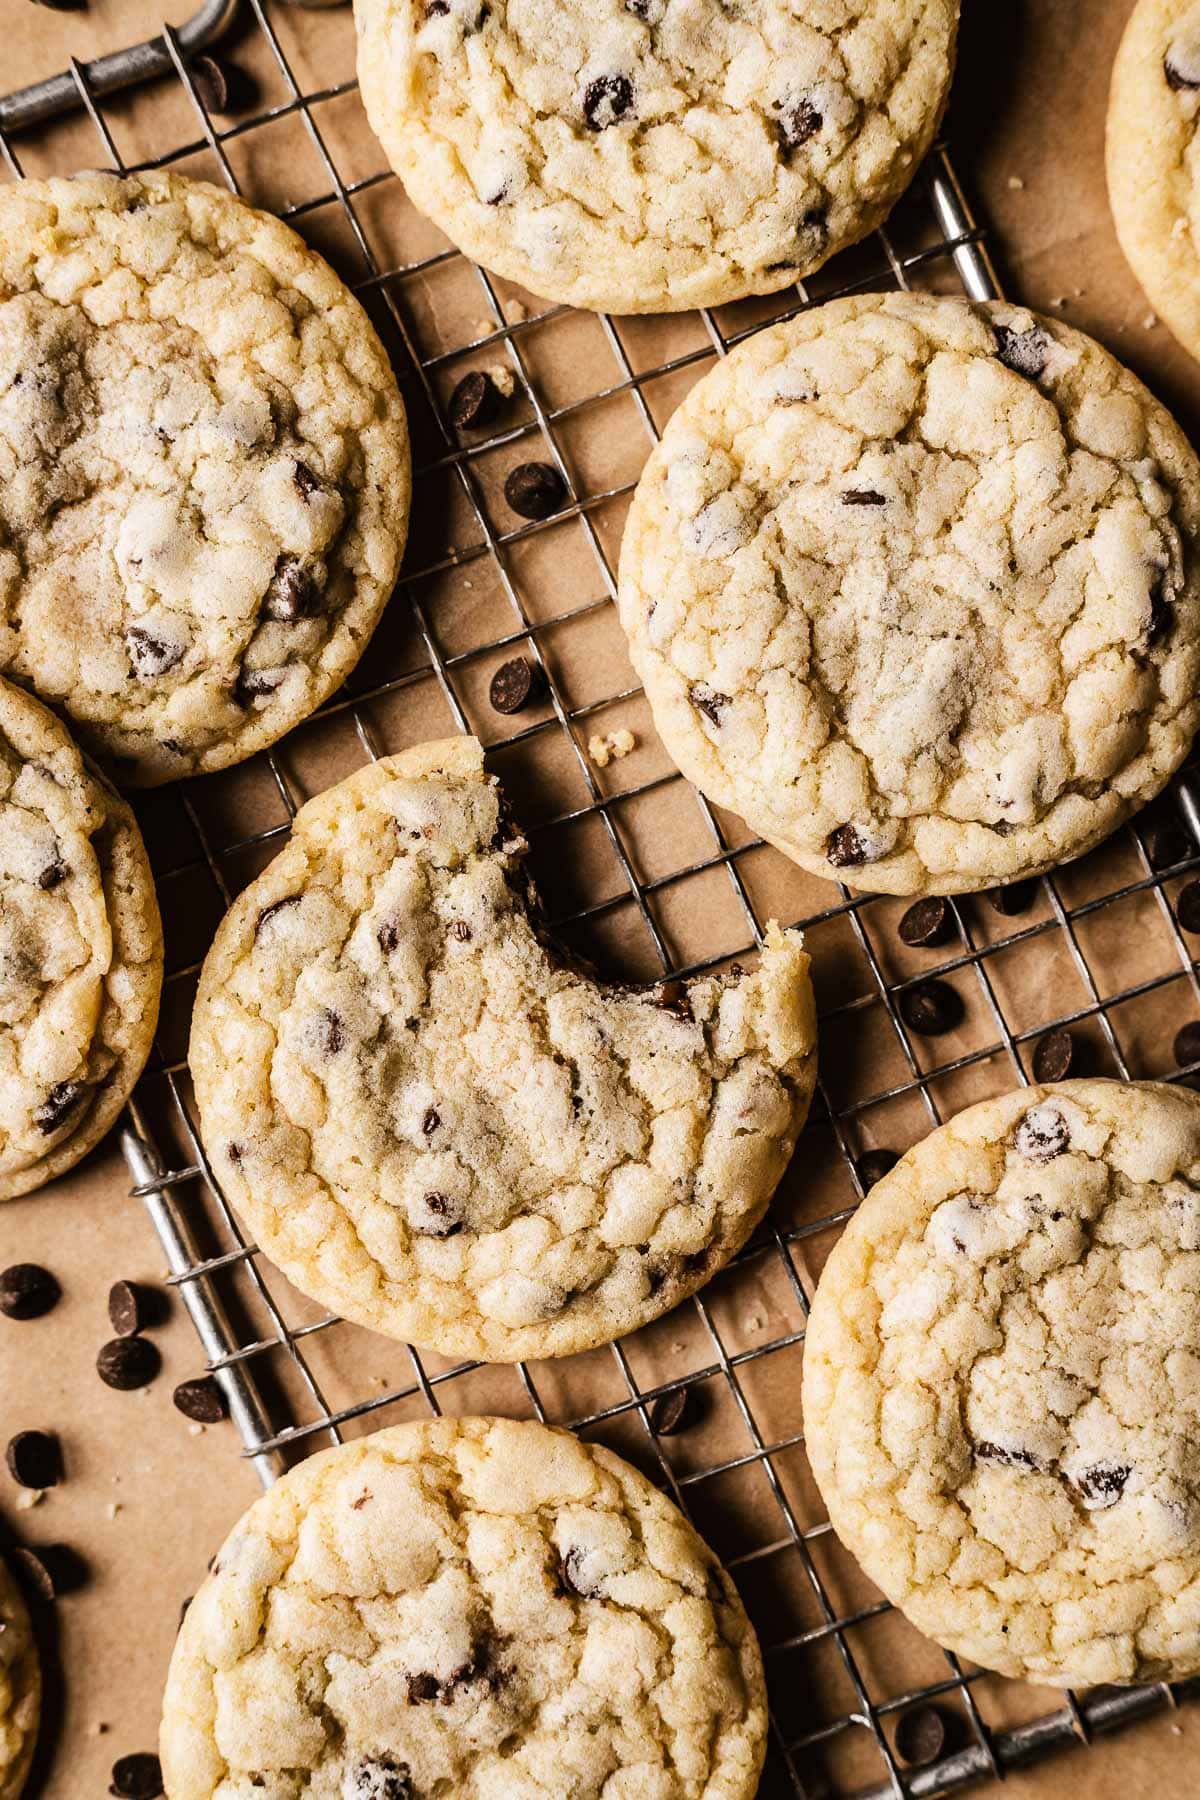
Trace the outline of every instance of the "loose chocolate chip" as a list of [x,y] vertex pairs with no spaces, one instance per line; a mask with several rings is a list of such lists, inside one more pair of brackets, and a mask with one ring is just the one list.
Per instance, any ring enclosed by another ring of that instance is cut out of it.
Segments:
[[849,489],[842,492],[841,499],[843,505],[857,507],[882,507],[888,503],[885,495],[875,490],[865,489]]
[[866,1151],[856,1160],[856,1171],[864,1191],[868,1191],[900,1161],[898,1153],[886,1148],[874,1148]]
[[449,421],[454,428],[461,430],[478,428],[490,422],[498,408],[501,393],[487,371],[473,370],[462,377],[451,394],[448,409]]
[[1185,41],[1171,44],[1168,48],[1163,61],[1164,74],[1169,87],[1175,91],[1185,91],[1200,88],[1200,58],[1189,44]]
[[1179,925],[1188,933],[1200,933],[1200,881],[1190,881],[1178,894],[1175,905],[1176,915]]
[[243,667],[237,678],[235,689],[238,700],[245,701],[270,694],[280,686],[284,678],[284,671],[280,669],[248,669]]
[[15,1570],[28,1599],[49,1604],[54,1600],[56,1591],[51,1573],[41,1554],[26,1546],[14,1546],[7,1553],[8,1558]]
[[185,1381],[176,1387],[173,1394],[173,1405],[187,1418],[200,1424],[217,1424],[228,1416],[228,1407],[224,1391],[212,1375]]
[[5,1453],[6,1464],[13,1479],[21,1486],[31,1489],[47,1489],[57,1485],[62,1475],[62,1459],[59,1441],[54,1433],[32,1429],[19,1432],[8,1442]]
[[151,1752],[129,1754],[117,1760],[112,1767],[112,1778],[109,1792],[121,1800],[155,1800],[163,1794],[162,1775],[158,1756]]
[[427,1137],[433,1135],[441,1125],[441,1120],[437,1110],[431,1107],[426,1110],[422,1120],[422,1133]]
[[[345,1792],[346,1800],[414,1800],[407,1765],[395,1762],[388,1758],[359,1762],[350,1773]],[[432,4],[440,4],[442,0],[432,0]]]
[[489,687],[489,701],[494,710],[505,715],[515,714],[543,694],[545,683],[540,670],[526,658],[518,656],[505,661],[494,672]]
[[51,1134],[64,1122],[85,1091],[85,1084],[81,1082],[65,1081],[57,1084],[51,1089],[45,1100],[32,1114],[33,1122],[45,1135]]
[[1035,1080],[1041,1083],[1057,1082],[1065,1079],[1070,1071],[1074,1058],[1074,1039],[1067,1029],[1058,1029],[1049,1033],[1040,1040],[1033,1054],[1033,1071]]
[[956,989],[948,983],[938,979],[931,979],[901,992],[898,1003],[901,1016],[910,1029],[922,1035],[939,1035],[954,1029],[961,1023],[964,1013],[963,1003]]
[[731,704],[731,697],[705,684],[695,682],[689,689],[689,699],[691,704],[708,717],[715,726],[721,727],[723,711]]
[[423,1195],[422,1216],[416,1226],[422,1235],[438,1238],[447,1238],[461,1231],[463,1224],[463,1210],[459,1201],[443,1193],[434,1191]]
[[296,557],[281,555],[276,562],[274,572],[265,594],[262,607],[263,616],[273,621],[287,623],[316,616],[321,611],[321,594],[317,582]]
[[56,849],[54,859],[41,870],[37,878],[37,885],[44,891],[51,891],[58,887],[68,874],[68,866]]
[[1037,379],[1045,370],[1049,352],[1049,338],[1040,327],[1034,326],[1023,332],[1018,332],[1009,327],[997,324],[993,328],[999,359],[1012,370],[1030,379]]
[[628,113],[633,103],[634,93],[632,81],[624,74],[615,74],[594,79],[585,90],[582,105],[584,117],[589,128],[597,132],[615,124]]
[[1156,871],[1171,867],[1192,857],[1195,853],[1191,837],[1182,826],[1168,822],[1151,828],[1146,835],[1146,852],[1152,869]]
[[127,628],[125,635],[125,645],[135,672],[139,677],[152,678],[162,675],[181,661],[184,655],[183,646],[164,640],[145,627],[134,625]]
[[1177,1064],[1182,1068],[1200,1062],[1200,1020],[1187,1022],[1175,1035],[1173,1043],[1173,1053]]
[[843,824],[830,833],[826,841],[825,852],[828,861],[835,867],[848,867],[862,865],[867,859],[867,848],[857,830],[852,824]]
[[1043,1163],[1052,1160],[1067,1149],[1070,1141],[1066,1121],[1057,1108],[1046,1103],[1034,1107],[1024,1116],[1015,1134],[1015,1144],[1019,1153],[1032,1162]]
[[319,1054],[327,1058],[333,1058],[343,1049],[345,1041],[343,1023],[339,1014],[331,1008],[320,1007],[315,1015],[313,1028],[315,1044]]
[[470,927],[465,921],[457,920],[450,927],[450,936],[459,942],[465,943],[472,941],[472,932]]
[[931,896],[916,902],[903,913],[897,929],[902,942],[911,947],[929,947],[945,942],[951,917],[945,899]]
[[239,72],[218,58],[208,55],[199,55],[192,60],[190,67],[193,84],[202,106],[207,113],[220,115],[236,111],[238,107]]
[[945,1720],[940,1710],[931,1705],[921,1705],[903,1713],[897,1723],[895,1745],[898,1755],[911,1766],[925,1766],[937,1761],[944,1751],[947,1735]]
[[561,508],[567,496],[566,484],[558,469],[546,462],[530,462],[516,466],[506,478],[504,486],[505,497],[512,510],[520,516],[532,520],[542,520],[550,517]]
[[159,1352],[151,1341],[140,1336],[113,1339],[103,1345],[97,1356],[97,1372],[106,1385],[117,1390],[130,1391],[146,1386],[157,1374],[161,1365]]
[[300,903],[300,895],[294,895],[285,897],[267,906],[260,914],[255,926],[254,936],[256,940],[268,923],[284,910]]
[[1032,1452],[1019,1446],[1003,1446],[988,1440],[978,1440],[974,1447],[977,1460],[997,1463],[1006,1466],[1046,1473],[1047,1465]]
[[1130,1466],[1103,1461],[1072,1477],[1067,1477],[1067,1485],[1087,1510],[1103,1510],[1117,1503],[1121,1498],[1132,1470]]
[[306,501],[322,487],[322,482],[307,463],[299,459],[294,466],[293,477],[294,484],[300,495]]
[[1036,879],[1015,882],[988,890],[986,897],[993,910],[1003,916],[1015,916],[1027,911],[1035,899],[1038,885]]
[[60,1595],[74,1591],[83,1585],[87,1577],[87,1567],[80,1556],[67,1545],[55,1544],[35,1547],[17,1546],[6,1552],[17,1573],[28,1598],[48,1604]]
[[41,6],[46,9],[65,12],[83,10],[87,7],[87,0],[32,0],[33,4]]
[[108,1314],[114,1333],[119,1337],[135,1336],[142,1328],[144,1321],[143,1291],[134,1283],[120,1279],[110,1289],[108,1300]]
[[61,1288],[56,1278],[46,1269],[36,1264],[22,1263],[9,1266],[0,1272],[0,1314],[15,1320],[26,1321],[41,1317],[53,1308],[61,1296]]
[[779,116],[777,128],[781,146],[786,156],[808,141],[820,131],[823,123],[822,114],[808,97],[802,97],[795,100],[778,104]]
[[653,1433],[658,1437],[680,1434],[693,1422],[695,1414],[692,1389],[684,1387],[659,1396],[654,1402],[650,1411],[650,1426]]

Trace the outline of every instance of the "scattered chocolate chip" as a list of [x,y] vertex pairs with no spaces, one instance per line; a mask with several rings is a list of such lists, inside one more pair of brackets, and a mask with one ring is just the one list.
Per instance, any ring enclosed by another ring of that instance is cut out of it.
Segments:
[[426,1110],[422,1120],[422,1133],[427,1137],[433,1135],[441,1125],[441,1120],[437,1110],[431,1107]]
[[134,1336],[141,1330],[144,1322],[143,1291],[134,1283],[120,1279],[110,1289],[108,1300],[108,1314],[114,1333],[119,1337]]
[[1033,1071],[1035,1080],[1042,1084],[1064,1080],[1070,1071],[1074,1058],[1075,1043],[1071,1033],[1065,1029],[1057,1029],[1044,1036],[1037,1045],[1033,1057]]
[[1181,889],[1176,899],[1175,908],[1177,920],[1182,929],[1190,933],[1200,933],[1200,880],[1195,880],[1190,882]]
[[936,1762],[945,1749],[947,1735],[945,1719],[939,1709],[931,1705],[920,1705],[902,1714],[897,1723],[895,1738],[896,1752],[910,1766],[925,1766]]
[[722,723],[722,713],[732,703],[729,696],[703,683],[695,683],[690,686],[688,696],[691,704],[709,718],[715,726],[720,727]]
[[1030,379],[1037,379],[1045,371],[1050,345],[1046,333],[1036,325],[1023,332],[1018,332],[1005,325],[998,324],[993,327],[999,359],[1012,370]]
[[329,1007],[320,1007],[314,1017],[313,1036],[316,1048],[319,1054],[330,1059],[339,1054],[345,1043],[343,1023],[339,1014]]
[[1186,91],[1200,87],[1200,57],[1186,38],[1169,45],[1163,60],[1164,75],[1170,88],[1175,91]]
[[256,940],[269,922],[285,909],[298,905],[300,901],[300,895],[292,895],[283,898],[267,906],[260,914],[255,926],[255,936]]
[[788,102],[778,103],[779,118],[776,125],[782,150],[788,156],[818,133],[823,125],[823,116],[809,97],[803,96]]
[[1038,883],[1036,878],[1016,882],[987,890],[986,897],[993,910],[1003,916],[1016,916],[1028,910],[1036,897]]
[[1132,1470],[1130,1466],[1103,1461],[1075,1475],[1065,1477],[1069,1489],[1087,1510],[1103,1510],[1116,1504],[1122,1496]]
[[314,617],[321,612],[321,594],[317,582],[297,558],[280,554],[264,597],[262,608],[263,616],[273,621],[290,623],[300,619]]
[[931,896],[917,901],[906,910],[899,922],[898,933],[903,943],[911,947],[932,947],[945,941],[952,918],[944,898]]
[[1146,853],[1152,869],[1156,872],[1173,866],[1194,856],[1195,852],[1192,840],[1188,832],[1180,825],[1168,822],[1151,827],[1146,835]]
[[33,4],[41,6],[46,9],[63,12],[85,10],[89,0],[32,0]]
[[226,64],[211,55],[198,55],[191,61],[190,70],[194,88],[204,110],[211,114],[223,114],[230,110],[230,83]]
[[316,492],[322,488],[322,482],[307,463],[299,459],[294,465],[293,482],[302,499],[306,501]]
[[1052,1105],[1040,1104],[1026,1113],[1015,1133],[1015,1144],[1019,1153],[1032,1162],[1043,1163],[1052,1160],[1067,1149],[1069,1144],[1069,1131],[1063,1115]]
[[886,1148],[873,1148],[866,1151],[858,1158],[855,1166],[858,1177],[864,1191],[868,1191],[900,1161],[898,1153]]
[[433,1191],[423,1195],[421,1216],[415,1227],[424,1235],[437,1238],[447,1238],[457,1234],[463,1228],[463,1208],[458,1200],[441,1192]]
[[63,1474],[61,1450],[57,1436],[51,1432],[29,1429],[17,1433],[8,1443],[5,1453],[6,1464],[12,1478],[21,1486],[30,1489],[47,1489],[57,1485]]
[[830,833],[826,841],[825,852],[828,861],[835,867],[848,867],[862,865],[867,859],[867,847],[856,828],[851,824],[842,824]]
[[[348,1776],[348,1782],[344,1790],[345,1800],[413,1800],[413,1791],[409,1777],[408,1766],[385,1757],[357,1763]],[[431,4],[439,4],[441,0],[431,0]]]
[[136,674],[144,678],[152,678],[162,675],[181,661],[184,655],[184,647],[159,637],[145,627],[133,625],[125,630],[124,639],[127,651]]
[[679,1434],[694,1422],[695,1408],[692,1388],[682,1387],[656,1397],[650,1410],[650,1428],[655,1435],[661,1437]]
[[622,73],[597,78],[589,83],[584,93],[582,107],[585,120],[591,130],[597,132],[615,124],[628,113],[633,103],[634,93],[632,81]]
[[1047,1473],[1047,1465],[1032,1452],[1019,1446],[1003,1446],[988,1440],[978,1440],[974,1447],[976,1459],[1006,1466]]
[[494,710],[505,715],[515,714],[540,697],[544,690],[545,682],[540,669],[526,658],[519,656],[505,661],[495,670],[489,685],[489,701]]
[[1176,1063],[1182,1068],[1200,1062],[1200,1020],[1187,1022],[1175,1035],[1173,1043],[1173,1052]]
[[843,491],[840,497],[843,505],[855,507],[882,507],[888,503],[885,495],[875,490],[865,489],[849,489]]
[[463,376],[453,389],[448,406],[448,415],[451,425],[459,430],[480,428],[490,422],[499,408],[500,391],[488,373],[482,370],[472,370]]
[[459,942],[465,943],[472,941],[472,932],[470,927],[465,921],[455,920],[450,927],[450,936]]
[[173,1394],[173,1405],[188,1419],[201,1424],[216,1424],[228,1417],[228,1405],[224,1391],[214,1377],[209,1375],[183,1382],[176,1387]]
[[19,1263],[0,1270],[0,1314],[15,1320],[26,1321],[41,1317],[53,1308],[61,1296],[61,1288],[56,1278],[46,1269],[36,1264]]
[[35,1547],[16,1546],[6,1552],[30,1598],[49,1603],[60,1595],[76,1591],[87,1580],[87,1566],[77,1552],[62,1543]]
[[37,878],[37,885],[44,891],[51,891],[58,887],[69,873],[68,866],[62,858],[60,853],[56,850],[54,857],[40,872]]
[[963,1003],[956,989],[947,982],[934,978],[902,991],[898,999],[898,1007],[904,1021],[911,1030],[923,1035],[939,1035],[952,1030],[960,1024],[964,1015]]
[[557,468],[545,462],[528,462],[512,469],[504,482],[504,493],[509,506],[521,517],[532,520],[546,520],[561,508],[567,496],[566,482]]
[[122,1391],[131,1391],[145,1386],[158,1374],[161,1364],[159,1352],[151,1341],[141,1336],[114,1338],[103,1345],[97,1356],[97,1373],[107,1386]]
[[153,1752],[127,1754],[117,1760],[112,1767],[112,1779],[109,1793],[121,1800],[155,1800],[163,1794],[162,1776],[159,1758]]
[[51,1134],[64,1122],[85,1091],[85,1083],[65,1080],[57,1084],[51,1089],[46,1099],[32,1114],[33,1122],[45,1135]]

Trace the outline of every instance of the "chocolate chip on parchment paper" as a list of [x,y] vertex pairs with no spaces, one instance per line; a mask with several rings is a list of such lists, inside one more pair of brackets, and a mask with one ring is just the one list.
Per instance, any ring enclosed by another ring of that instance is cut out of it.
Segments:
[[1193,1020],[1182,1026],[1175,1035],[1173,1043],[1173,1052],[1176,1063],[1182,1068],[1200,1062],[1200,1020]]
[[173,1394],[173,1405],[188,1419],[201,1424],[217,1424],[228,1416],[228,1406],[224,1391],[214,1377],[210,1375],[185,1381],[176,1387]]
[[1190,933],[1200,933],[1200,880],[1188,883],[1178,894],[1175,907],[1177,920],[1182,929]]
[[102,1346],[97,1357],[97,1372],[106,1385],[117,1390],[130,1391],[146,1386],[159,1372],[161,1360],[158,1350],[150,1340],[139,1336],[114,1338]]
[[31,0],[32,4],[38,5],[48,10],[67,12],[85,10],[87,5],[87,0]]
[[938,1708],[928,1704],[915,1707],[902,1714],[897,1724],[895,1739],[896,1750],[901,1759],[912,1766],[923,1766],[936,1762],[945,1749],[947,1736],[946,1723],[943,1715]]
[[53,1308],[61,1296],[61,1289],[57,1280],[49,1271],[39,1265],[19,1262],[0,1271],[0,1314],[15,1320],[25,1321],[41,1317]]
[[943,943],[947,935],[950,916],[946,901],[940,897],[930,896],[917,901],[906,910],[899,922],[897,929],[902,942],[911,947],[930,947]]
[[113,1330],[119,1338],[135,1336],[145,1325],[145,1305],[143,1292],[136,1284],[126,1280],[119,1280],[110,1287],[108,1299],[108,1315]]
[[1152,869],[1156,872],[1173,866],[1192,857],[1195,853],[1193,842],[1187,831],[1180,825],[1167,822],[1154,826],[1147,832],[1145,840],[1146,853]]
[[1003,916],[1016,916],[1028,910],[1036,897],[1037,879],[1033,878],[1004,885],[988,890],[985,896],[994,911]]
[[516,714],[544,693],[545,683],[541,670],[524,657],[518,656],[505,661],[495,670],[489,685],[489,702],[494,710],[504,715]]
[[26,1429],[15,1434],[8,1442],[5,1452],[6,1465],[11,1476],[22,1488],[43,1490],[56,1486],[61,1478],[63,1471],[61,1448],[57,1437],[54,1433],[37,1429]]
[[22,1545],[12,1547],[5,1554],[16,1572],[27,1598],[49,1604],[60,1595],[76,1591],[87,1580],[87,1566],[76,1551],[64,1543],[33,1547]]
[[214,56],[203,54],[192,59],[190,70],[193,83],[205,112],[221,115],[233,113],[242,109],[253,97],[252,85],[241,69]]
[[670,1436],[678,1434],[687,1429],[695,1420],[696,1408],[693,1390],[686,1386],[657,1396],[650,1409],[650,1427],[656,1436]]
[[1032,1065],[1035,1080],[1041,1083],[1050,1083],[1064,1080],[1070,1072],[1074,1060],[1075,1044],[1074,1038],[1068,1030],[1060,1028],[1047,1033],[1038,1043],[1034,1052]]
[[500,391],[490,374],[483,370],[476,369],[470,371],[461,378],[453,389],[448,405],[449,422],[456,429],[476,429],[489,423],[499,409]]
[[858,1177],[864,1191],[868,1191],[901,1160],[897,1153],[887,1148],[879,1147],[866,1150],[857,1160],[855,1166]]
[[120,1800],[157,1800],[163,1793],[162,1772],[158,1756],[152,1752],[130,1753],[118,1759],[112,1766],[109,1794]]
[[505,497],[512,510],[520,516],[532,520],[546,520],[561,508],[567,496],[566,483],[557,468],[545,462],[529,462],[516,466],[508,475],[504,484]]
[[898,1007],[904,1021],[911,1030],[923,1035],[938,1035],[948,1032],[961,1023],[964,1015],[963,1003],[956,989],[946,982],[936,979],[930,979],[902,991],[898,998]]

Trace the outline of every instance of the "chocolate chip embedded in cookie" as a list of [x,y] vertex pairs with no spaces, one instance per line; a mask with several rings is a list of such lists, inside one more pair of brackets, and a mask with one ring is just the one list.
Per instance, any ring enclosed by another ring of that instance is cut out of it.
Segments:
[[190,1055],[206,1145],[219,1175],[264,1249],[300,1288],[358,1322],[443,1352],[503,1361],[592,1348],[660,1315],[696,1289],[741,1246],[767,1206],[806,1114],[815,1079],[815,1023],[807,960],[798,934],[771,927],[756,971],[682,982],[670,1006],[659,988],[643,994],[604,987],[554,955],[530,919],[524,842],[505,814],[477,742],[466,738],[421,746],[365,769],[301,809],[288,848],[239,898],[219,931],[200,980]]
[[783,0],[717,6],[692,0],[504,0],[358,0],[359,76],[370,120],[412,200],[476,261],[555,301],[619,312],[662,311],[717,304],[786,287],[874,228],[907,186],[936,131],[950,86],[959,0],[834,0],[802,8]]
[[0,668],[66,714],[85,749],[106,760],[121,784],[146,785],[229,765],[270,743],[321,703],[355,664],[390,594],[406,534],[411,475],[404,409],[385,355],[366,314],[329,267],[290,229],[218,188],[163,173],[17,183],[0,189]]
[[1163,784],[1185,755],[1200,717],[1200,464],[1181,431],[1145,388],[1098,345],[1061,323],[1009,306],[891,293],[833,302],[752,336],[690,390],[642,473],[622,542],[619,611],[664,744],[685,775],[806,869],[870,892],[939,896],[1015,882],[1092,847]]
[[153,880],[138,828],[128,807],[86,763],[59,720],[23,690],[0,678],[0,1201],[29,1192],[78,1163],[114,1123],[152,1048],[162,974],[162,940]]
[[805,1345],[803,1404],[808,1453],[835,1531],[871,1577],[923,1632],[960,1654],[1007,1675],[1067,1686],[1187,1677],[1200,1669],[1200,1407],[1193,1375],[1200,1332],[1200,1096],[1164,1085],[1081,1079],[1012,1093],[967,1109],[928,1137],[872,1188],[825,1265],[813,1305]]
[[18,1800],[25,1783],[36,1744],[41,1698],[40,1667],[28,1613],[16,1583],[4,1562],[0,1558],[0,1800]]
[[630,1800],[750,1800],[757,1790],[767,1724],[762,1659],[736,1590],[682,1514],[633,1468],[603,1448],[532,1422],[463,1417],[402,1425],[309,1458],[252,1507],[235,1528],[186,1613],[173,1655],[164,1699],[160,1752],[169,1800],[210,1800],[214,1794],[320,1794],[332,1800],[418,1800],[419,1796],[628,1795]]

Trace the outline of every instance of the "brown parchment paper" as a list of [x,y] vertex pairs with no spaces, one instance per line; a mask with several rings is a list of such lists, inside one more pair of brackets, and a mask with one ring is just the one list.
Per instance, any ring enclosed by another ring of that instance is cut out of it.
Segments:
[[[197,1433],[171,1406],[172,1386],[203,1368],[199,1347],[177,1300],[154,1332],[165,1370],[145,1394],[112,1394],[94,1375],[109,1283],[122,1277],[162,1285],[162,1255],[113,1144],[44,1193],[0,1208],[0,1261],[42,1261],[59,1275],[65,1299],[46,1320],[20,1325],[0,1319],[0,1434],[51,1426],[63,1441],[68,1478],[32,1511],[0,1471],[0,1528],[8,1541],[74,1546],[89,1578],[47,1617],[48,1721],[33,1790],[57,1800],[104,1794],[115,1756],[155,1745],[160,1688],[181,1605],[258,1483],[228,1423]],[[714,857],[712,829],[657,742],[634,687],[599,560],[614,564],[626,499],[650,442],[628,391],[583,404],[624,381],[612,343],[590,316],[555,314],[500,281],[495,292],[587,508],[592,538],[573,520],[506,545],[507,593],[451,473],[443,465],[418,482],[408,570],[432,569],[411,586],[469,721],[491,745],[510,734],[485,699],[517,595],[575,720],[576,739],[628,725],[637,749],[592,777],[606,796],[643,789],[608,814],[670,954],[681,963],[743,950],[746,921],[724,868],[679,874]],[[964,0],[964,46],[947,135],[1010,293],[1097,333],[1196,429],[1200,424],[1200,370],[1156,323],[1115,247],[1103,190],[1102,141],[1108,71],[1127,0]],[[918,1095],[873,1100],[908,1076],[870,964],[895,980],[956,955],[905,950],[894,933],[901,903],[874,900],[851,922],[832,889],[757,848],[737,860],[758,915],[811,920],[825,1081],[853,1154],[876,1145],[901,1150],[929,1127]],[[1158,985],[1109,1011],[1110,1026],[1134,1076],[1167,1072],[1176,1028],[1199,1013],[1183,946],[1152,891],[1082,913],[1073,948],[1060,928],[998,950],[985,964],[1005,1026],[1019,1036],[1092,1001],[1080,955],[1102,999],[1136,982]],[[591,795],[578,759],[545,706],[516,721],[535,728],[492,758],[534,840],[534,867],[554,916],[612,901],[564,934],[615,976],[650,979],[660,963],[609,832],[587,806]],[[138,800],[165,914],[170,974],[158,1055],[169,1066],[182,1058],[192,978],[223,906],[201,855],[204,836],[231,891],[257,872],[276,844],[230,847],[287,822],[278,786],[259,761],[189,788]],[[705,1295],[712,1326],[729,1356],[774,1346],[737,1369],[781,1488],[803,1529],[822,1517],[798,1442],[801,1306],[780,1257],[771,1250],[716,1278]],[[725,1376],[700,1381],[696,1424],[661,1445],[701,1528],[727,1559],[780,1543],[781,1515],[753,1449]],[[1200,1715],[1186,1708],[1008,1778],[1010,1795],[1041,1800],[1079,1782],[1094,1796],[1195,1794]],[[77,14],[0,0],[5,49],[0,86],[10,88],[187,18],[190,0],[97,0]],[[376,745],[387,751],[455,728],[427,642],[403,596],[392,607],[351,686]],[[455,258],[393,281],[401,328],[441,401],[465,369],[506,362],[502,341],[456,356],[499,323],[477,278]],[[347,1434],[424,1412],[406,1349],[341,1324],[303,1340],[310,1371],[331,1409],[395,1395]],[[294,111],[228,140],[225,153],[251,198],[279,209],[330,193],[321,149]],[[964,1024],[947,1038],[914,1040],[925,1069],[989,1052],[930,1083],[942,1113],[1013,1084],[1013,1069],[971,969],[949,974],[965,1000]],[[641,388],[659,427],[712,355],[704,325],[691,318],[620,321],[616,336],[633,372],[682,363]],[[891,1613],[852,1626],[848,1637],[876,1705],[946,1675],[943,1657]],[[829,1640],[770,1660],[773,1700],[790,1738],[855,1707]],[[306,92],[334,89],[354,72],[350,11],[296,12],[272,0],[267,13]],[[852,1204],[855,1194],[828,1124],[813,1124],[771,1213],[779,1228],[804,1227]],[[738,1582],[766,1643],[821,1624],[795,1550],[740,1564]],[[203,136],[176,82],[104,108],[120,154],[133,162]],[[295,799],[320,790],[363,761],[350,714],[337,709],[291,735],[278,760]],[[686,1306],[624,1345],[632,1376],[644,1390],[715,1362],[711,1330]],[[533,1368],[535,1387],[550,1417],[568,1423],[629,1398],[608,1351]],[[445,246],[390,180],[356,194],[358,217],[382,268],[414,263]],[[796,1756],[812,1795],[840,1795],[883,1777],[867,1732],[852,1728]],[[384,168],[352,92],[313,106],[313,121],[347,183]],[[95,129],[82,116],[12,146],[32,176],[105,162]],[[1063,905],[1079,907],[1146,873],[1130,834],[1059,877]],[[438,1383],[446,1410],[530,1413],[530,1396],[513,1369],[479,1369]],[[320,1409],[280,1350],[254,1360],[276,1418],[311,1428]],[[985,1720],[999,1727],[1058,1707],[1059,1695],[986,1677],[972,1689]],[[509,467],[543,451],[536,434],[490,449],[473,463],[493,530],[513,530],[500,493]],[[809,1546],[832,1603],[849,1615],[879,1598],[828,1534]],[[289,88],[260,32],[239,27],[223,48],[258,82],[258,105],[287,106]],[[353,280],[364,268],[337,205],[305,214],[304,231]],[[999,944],[1051,916],[1046,902],[1011,920],[972,900],[963,911],[977,943]],[[150,1077],[144,1099],[167,1154],[188,1154],[161,1075]],[[642,1420],[627,1411],[594,1433],[655,1472]],[[887,285],[887,262],[868,245],[813,283],[823,293],[859,276]],[[837,1232],[832,1226],[794,1240],[794,1275],[808,1294]],[[271,1335],[261,1298],[241,1270],[224,1291],[248,1335]],[[1112,1044],[1094,1017],[1075,1028],[1088,1070],[1116,1074]],[[431,462],[436,445],[419,381],[405,382],[418,465]],[[929,240],[928,212],[916,198],[898,208],[892,231],[901,250]],[[320,1315],[268,1270],[271,1294],[293,1329]],[[721,309],[726,334],[773,314],[780,302]],[[217,177],[215,157],[204,148],[173,166]],[[920,281],[953,290],[953,272],[934,261]],[[749,841],[739,820],[720,818],[730,847]],[[230,1248],[224,1228],[208,1222],[205,1248]],[[519,396],[506,422],[534,420]]]

